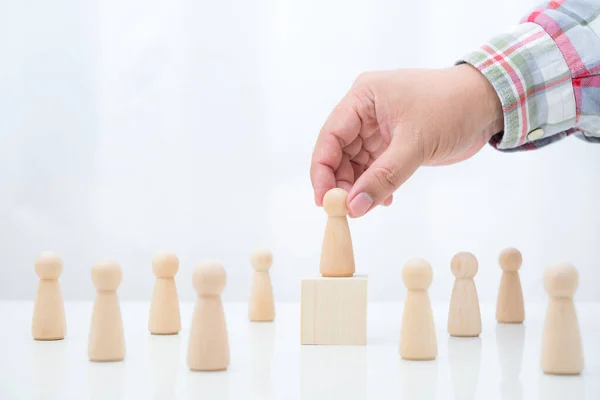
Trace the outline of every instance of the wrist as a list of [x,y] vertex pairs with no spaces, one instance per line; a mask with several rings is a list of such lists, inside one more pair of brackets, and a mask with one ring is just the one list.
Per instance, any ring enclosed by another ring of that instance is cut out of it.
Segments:
[[501,102],[497,92],[493,86],[483,74],[477,69],[471,65],[467,64],[463,64],[456,67],[463,69],[465,76],[468,76],[469,93],[473,101],[475,101],[474,107],[478,112],[479,118],[485,133],[489,136],[488,139],[495,134],[501,132],[504,128],[504,115]]

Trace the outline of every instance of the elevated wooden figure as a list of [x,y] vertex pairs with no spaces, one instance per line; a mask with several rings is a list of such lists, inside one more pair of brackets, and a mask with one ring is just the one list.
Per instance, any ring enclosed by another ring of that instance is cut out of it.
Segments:
[[346,204],[348,193],[342,189],[335,188],[328,191],[325,195],[323,201],[323,206],[328,216],[322,247],[320,266],[320,272],[323,277],[352,277],[355,271],[355,266],[352,241],[347,218],[348,209]]
[[497,301],[496,318],[498,323],[522,323],[525,318],[524,302],[520,279],[518,272],[522,264],[522,256],[518,249],[512,248],[507,248],[501,252],[499,259],[499,263],[503,271],[501,279]]
[[578,321],[573,300],[573,296],[578,286],[578,272],[572,265],[564,263],[548,267],[544,274],[544,285],[549,295],[549,299],[542,339],[541,364],[543,373],[557,375],[576,375],[582,373],[584,366],[583,352]]
[[251,260],[251,264],[254,270],[248,314],[249,314],[249,321],[262,322],[274,321],[275,313],[273,293],[271,279],[269,275],[269,271],[272,265],[272,253],[265,249],[258,249],[252,255]]
[[367,335],[367,285],[368,281],[366,276],[355,276],[351,277],[330,278],[320,277],[303,279],[301,285],[301,344],[306,345],[366,345]]
[[177,334],[181,329],[180,309],[176,286],[174,278],[179,268],[179,261],[176,255],[168,252],[159,252],[152,258],[152,270],[156,277],[153,293],[149,317],[149,329],[150,333],[158,335],[164,335]]
[[478,262],[476,258],[473,254],[466,252],[455,254],[451,262],[451,270],[456,279],[454,285],[451,297],[448,319],[448,332],[450,336],[459,337],[475,337],[479,336],[482,330],[480,309],[476,286],[473,279],[478,270]]
[[430,264],[422,259],[415,259],[408,262],[403,268],[403,281],[408,290],[404,304],[399,351],[402,358],[406,360],[434,360],[437,356],[437,342],[433,315],[429,297],[427,290],[432,281],[433,273]]
[[105,261],[97,264],[92,268],[91,279],[97,291],[92,313],[91,325],[89,337],[88,354],[90,361],[107,362],[122,361],[125,356],[125,345],[123,325],[118,297],[116,292],[122,280],[122,271],[120,265],[113,261]]
[[62,272],[63,266],[62,261],[59,256],[51,252],[44,252],[35,260],[35,271],[40,279],[34,306],[32,322],[32,335],[35,340],[59,340],[64,339],[66,332],[66,323],[64,305],[59,284],[58,279]]
[[189,368],[193,371],[214,371],[227,370],[229,363],[229,352],[228,337],[221,298],[221,294],[226,284],[226,274],[224,269],[219,263],[209,262],[197,266],[193,273],[193,284],[197,294],[197,299],[192,319],[187,358]]

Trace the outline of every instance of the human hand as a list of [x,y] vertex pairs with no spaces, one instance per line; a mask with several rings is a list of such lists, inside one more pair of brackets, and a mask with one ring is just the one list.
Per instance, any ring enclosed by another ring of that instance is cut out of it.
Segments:
[[311,165],[311,177],[316,204],[321,206],[325,193],[336,186],[348,191],[348,206],[351,217],[360,217],[379,204],[390,205],[393,199],[392,195],[421,165],[446,165],[465,160],[477,153],[489,140],[491,136],[503,130],[503,113],[500,101],[493,87],[483,75],[470,65],[465,64],[451,68],[438,70],[401,70],[364,73],[356,81],[349,92],[334,109],[323,126],[314,149]]

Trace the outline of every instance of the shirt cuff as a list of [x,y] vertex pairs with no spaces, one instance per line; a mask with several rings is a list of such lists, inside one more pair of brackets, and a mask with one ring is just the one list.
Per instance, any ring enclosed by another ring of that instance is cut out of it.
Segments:
[[544,29],[535,23],[523,23],[504,33],[493,38],[487,43],[464,57],[459,63],[467,63],[478,69],[494,87],[500,99],[504,114],[504,131],[497,134],[490,140],[490,144],[500,151],[516,151],[540,148],[563,138],[574,132],[571,128],[576,124],[576,105],[569,67],[557,45]]

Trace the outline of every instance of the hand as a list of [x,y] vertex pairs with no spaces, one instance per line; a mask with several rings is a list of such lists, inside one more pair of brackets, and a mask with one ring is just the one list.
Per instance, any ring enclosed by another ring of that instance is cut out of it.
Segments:
[[466,64],[442,70],[402,70],[366,73],[359,76],[350,91],[332,112],[322,128],[313,152],[311,167],[311,177],[316,204],[321,206],[324,194],[335,186],[348,190],[348,205],[351,217],[360,217],[379,204],[389,205],[392,201],[392,195],[421,165],[445,165],[462,161],[476,154],[489,140],[493,135],[503,130],[503,114],[500,101],[493,87],[481,73],[471,66]]

